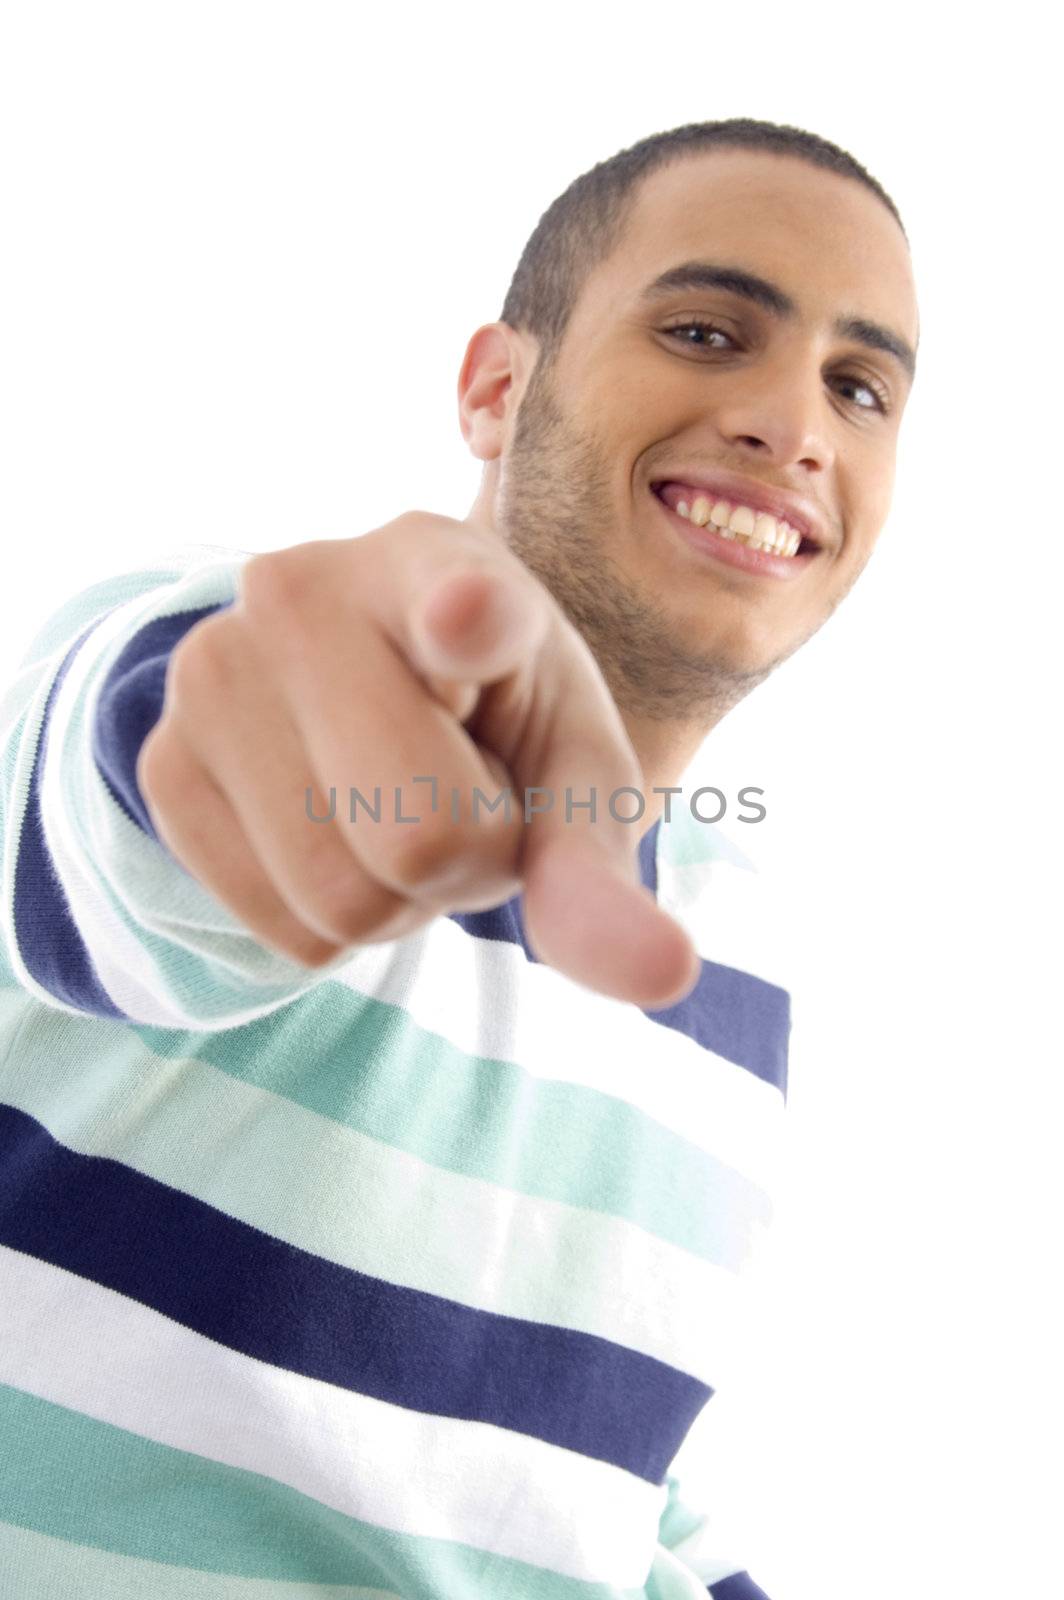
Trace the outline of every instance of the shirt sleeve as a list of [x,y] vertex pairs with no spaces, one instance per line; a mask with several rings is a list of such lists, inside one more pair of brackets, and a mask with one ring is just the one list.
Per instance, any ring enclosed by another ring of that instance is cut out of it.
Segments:
[[14,982],[58,1010],[164,1027],[222,1029],[252,1021],[301,995],[351,957],[342,951],[331,964],[310,970],[266,948],[170,854],[156,834],[135,779],[141,745],[162,712],[167,662],[178,641],[203,618],[234,603],[248,553],[190,544],[146,567],[98,583],[67,601],[40,629],[0,702],[0,848],[3,862],[0,954]]
[[683,1481],[671,1473],[666,1479],[668,1495],[661,1517],[653,1564],[646,1588],[647,1600],[693,1600],[707,1593],[715,1600],[771,1600],[765,1591],[755,1582],[746,1568],[727,1548],[709,1515],[695,1510],[685,1501]]

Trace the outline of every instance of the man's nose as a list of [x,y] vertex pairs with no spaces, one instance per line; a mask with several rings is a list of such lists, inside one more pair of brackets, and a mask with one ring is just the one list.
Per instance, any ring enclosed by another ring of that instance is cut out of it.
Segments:
[[818,361],[793,357],[754,362],[723,380],[714,399],[714,422],[727,443],[758,454],[782,465],[801,464],[813,471],[825,471],[834,461],[834,447],[830,438],[831,404]]

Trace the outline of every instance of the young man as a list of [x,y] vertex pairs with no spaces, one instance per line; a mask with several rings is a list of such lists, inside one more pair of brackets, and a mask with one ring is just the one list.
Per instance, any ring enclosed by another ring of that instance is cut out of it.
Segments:
[[772,1211],[767,1194],[786,1090],[789,998],[757,917],[757,875],[677,782],[719,718],[822,625],[864,568],[886,515],[919,329],[908,246],[892,202],[853,159],[811,134],[740,119],[656,135],[585,174],[546,212],[524,251],[500,317],[471,338],[458,382],[462,433],[485,468],[478,498],[462,522],[418,510],[355,540],[316,541],[262,557],[200,547],[78,594],[41,631],[4,703],[4,901],[0,1012],[0,1560],[14,1595],[472,1600],[763,1595],[709,1515],[688,1510],[670,1463],[726,1370],[741,1270]]

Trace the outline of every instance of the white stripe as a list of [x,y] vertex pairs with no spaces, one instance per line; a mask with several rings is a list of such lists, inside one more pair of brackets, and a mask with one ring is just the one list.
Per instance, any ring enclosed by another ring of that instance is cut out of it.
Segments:
[[[718,1389],[734,1356],[742,1300],[737,1274],[698,1257],[627,1221],[559,1201],[532,1197],[439,1167],[193,1059],[156,1058],[120,1025],[92,1021],[93,1071],[85,1072],[85,1024],[67,1024],[22,1000],[24,1019],[18,1035],[19,1072],[1,1079],[3,1100],[40,1122],[56,1140],[83,1155],[108,1157],[312,1254],[360,1272],[491,1312],[586,1332],[652,1356]],[[14,1015],[13,998],[0,992],[0,1037]],[[117,1035],[110,1050],[104,1028]]]
[[702,958],[746,973],[778,987],[788,989],[793,909],[778,878],[735,867],[725,859],[679,866],[658,858],[658,902],[681,922],[690,934]]
[[706,1600],[707,1586],[746,1569],[729,1558],[714,1559],[704,1558],[701,1563],[700,1572],[696,1573],[678,1554],[659,1544],[655,1550],[652,1569],[653,1582],[646,1580],[651,1592],[671,1600]]
[[[242,1577],[154,1561],[72,1542],[0,1521],[0,1568],[11,1587],[6,1593],[18,1600],[111,1600],[248,1600],[403,1600],[396,1592],[356,1586]],[[44,1589],[28,1587],[39,1579],[47,1585]]]
[[625,1102],[766,1189],[775,1187],[786,1106],[779,1089],[704,1047],[690,1037],[651,1019],[637,1006],[594,993],[544,963],[530,963],[520,947],[507,941],[472,937],[450,919],[442,916],[403,940],[362,947],[330,976],[358,992],[407,1010],[415,1022],[467,1053],[514,1063],[535,1079],[585,1087]]
[[6,746],[13,729],[17,723],[40,682],[42,675],[48,671],[48,661],[35,661],[23,665],[14,677],[6,682],[0,702],[0,746]]
[[454,1540],[579,1579],[638,1587],[650,1566],[667,1492],[626,1471],[497,1426],[419,1413],[284,1370],[234,1352],[115,1292],[0,1245],[0,1382],[179,1450],[275,1479],[346,1515],[404,1534]]
[[704,1599],[706,1585],[714,1584],[745,1569],[744,1564],[732,1555],[722,1551],[709,1517],[704,1515],[693,1531],[671,1547],[671,1556],[681,1567],[685,1574],[694,1572],[703,1587],[698,1591]]

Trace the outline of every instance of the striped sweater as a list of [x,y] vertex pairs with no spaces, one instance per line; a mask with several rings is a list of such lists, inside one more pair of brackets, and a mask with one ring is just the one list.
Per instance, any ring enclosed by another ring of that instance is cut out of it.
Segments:
[[157,836],[135,781],[136,755],[161,711],[169,652],[199,619],[235,601],[246,552],[192,545],[70,598],[40,630],[2,700],[0,995],[0,1588],[6,1600],[298,1600],[705,1600],[765,1600],[709,1514],[691,1508],[672,1462],[740,1346],[742,1273],[768,1220],[785,1103],[790,1000],[767,948],[761,877],[731,841],[678,799],[640,841],[641,879],[691,934],[703,961],[699,983],[684,1002],[651,1012],[592,992],[536,959],[526,940],[520,896],[492,911],[440,917],[407,938],[342,952],[328,967],[308,970],[266,949],[174,859]]

